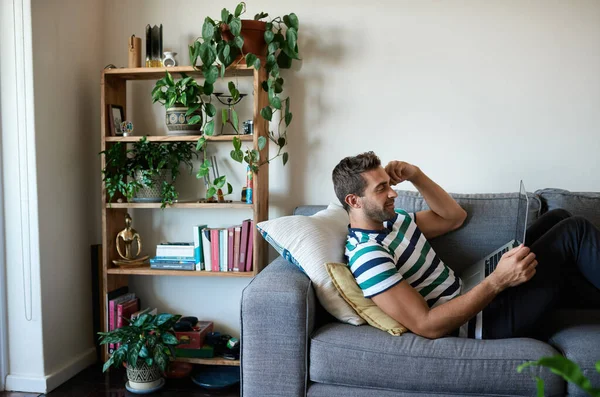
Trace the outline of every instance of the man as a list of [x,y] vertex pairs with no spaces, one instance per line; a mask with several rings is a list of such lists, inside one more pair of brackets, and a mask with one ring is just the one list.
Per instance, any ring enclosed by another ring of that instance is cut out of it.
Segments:
[[[535,336],[536,325],[543,315],[570,296],[575,301],[570,303],[600,308],[600,231],[584,218],[572,216],[565,210],[548,211],[529,227],[525,243],[504,254],[496,268],[485,280],[461,296],[461,280],[441,260],[431,248],[427,240],[459,228],[468,215],[445,191],[414,165],[400,161],[392,161],[383,168],[379,159],[372,151],[357,156],[344,158],[333,170],[333,179],[336,195],[351,217],[346,249],[349,266],[365,296],[372,299],[383,311],[416,334],[433,339],[448,335],[459,335],[459,327],[466,329],[470,319],[483,310],[483,339],[529,336]],[[430,209],[412,214],[393,207],[397,194],[391,187],[405,181],[411,182],[423,196]]]

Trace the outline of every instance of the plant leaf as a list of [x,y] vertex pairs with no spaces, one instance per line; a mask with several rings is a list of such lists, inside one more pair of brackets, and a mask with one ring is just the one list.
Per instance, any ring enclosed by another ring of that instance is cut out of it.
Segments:
[[190,115],[200,108],[201,104],[196,104],[189,107],[188,110],[185,115],[188,116]]
[[271,121],[272,119],[272,109],[268,106],[267,106],[262,109],[261,110],[261,116],[266,120]]
[[296,14],[294,13],[290,13],[289,16],[288,21],[289,19],[290,26],[297,30],[299,29],[299,20]]
[[226,23],[227,23],[228,19],[230,15],[230,12],[225,8],[223,8],[221,12],[221,20]]
[[168,71],[165,71],[166,76],[165,77],[167,85],[171,86],[171,88],[175,84],[173,79],[171,75]]
[[228,182],[227,185],[227,195],[231,194],[233,191],[232,185]]
[[162,336],[162,342],[168,345],[176,345],[179,343],[177,339],[173,334],[169,333],[163,333]]
[[203,147],[206,141],[206,138],[202,137],[200,138],[199,138],[197,142],[196,149],[198,151],[202,150]]
[[245,4],[243,3],[239,3],[236,8],[235,11],[235,16],[236,18],[240,16],[243,13]]
[[240,19],[238,18],[233,18],[229,24],[229,29],[230,27],[231,33],[235,36],[239,36],[241,32],[241,27],[242,24]]
[[140,350],[139,355],[141,358],[145,358],[149,357],[149,352],[146,346],[144,344]]
[[228,119],[228,114],[227,109],[223,108],[221,114],[222,122],[223,124],[227,123]]
[[209,103],[206,103],[205,106],[205,111],[208,117],[214,117],[216,113],[216,108],[213,104]]
[[250,53],[248,53],[245,58],[246,64],[249,67],[253,66],[258,58],[254,54]]
[[219,72],[218,68],[214,65],[212,65],[202,72],[205,78],[205,81],[210,84],[214,84],[219,76]]
[[239,121],[237,112],[232,107],[231,111],[232,123],[234,128],[237,133],[239,129]]
[[286,139],[283,137],[279,137],[277,142],[279,147],[282,148],[284,147],[286,143]]
[[210,187],[207,192],[206,197],[209,198],[214,196],[216,192],[216,188],[214,187]]
[[286,113],[284,119],[285,117],[285,121],[286,127],[290,125],[292,120],[293,114],[291,113]]
[[241,149],[241,139],[239,137],[235,136],[233,138],[233,145],[235,150],[237,151]]
[[259,150],[262,150],[265,146],[267,142],[266,138],[264,136],[260,136],[259,138],[258,136],[258,146]]
[[202,38],[206,41],[207,41],[211,40],[214,34],[214,26],[212,22],[209,18],[206,18],[203,24],[202,31]]
[[109,359],[104,363],[102,372],[106,372],[110,367],[111,366],[114,364],[114,360],[115,356],[113,355],[111,355]]
[[195,115],[191,117],[188,122],[188,125],[192,125],[197,124],[200,122],[201,122],[202,118],[200,115]]
[[132,365],[135,369],[137,365],[137,361],[139,354],[139,353],[143,346],[143,340],[138,340],[138,341],[131,345],[128,352],[128,357],[127,361],[128,365]]
[[214,89],[214,85],[209,83],[206,81],[205,81],[203,90],[205,95],[210,95],[212,94]]
[[535,379],[536,379],[537,391],[537,396],[540,397],[544,397],[544,382],[541,378],[536,376]]
[[156,326],[160,326],[164,324],[170,320],[174,318],[174,315],[169,313],[162,313],[156,316],[155,323]]
[[212,136],[214,132],[214,119],[209,122],[206,123],[204,130],[204,134],[208,136]]
[[274,33],[270,30],[266,30],[264,34],[264,38],[266,43],[269,44],[273,41],[274,37]]
[[283,162],[284,167],[288,161],[288,152],[284,152],[282,158]]
[[234,38],[234,42],[236,46],[237,47],[241,50],[243,47],[244,42],[244,38],[241,36],[237,36]]

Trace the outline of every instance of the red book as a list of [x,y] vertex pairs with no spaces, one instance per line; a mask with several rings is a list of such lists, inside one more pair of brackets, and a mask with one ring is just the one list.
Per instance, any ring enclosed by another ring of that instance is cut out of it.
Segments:
[[253,243],[255,230],[254,229],[254,222],[252,219],[250,222],[248,235],[247,252],[246,262],[245,269],[248,272],[252,271],[253,263]]
[[245,265],[246,259],[246,255],[248,239],[249,224],[250,220],[249,219],[242,221],[242,226],[240,246],[240,256],[239,271],[245,271],[246,266]]
[[233,271],[240,271],[239,265],[240,261],[240,250],[241,230],[241,226],[236,226],[234,229],[234,256]]
[[[117,306],[118,304],[126,302],[135,298],[135,293],[130,292],[113,299],[109,300],[109,331],[116,329],[117,313]],[[108,348],[109,354],[113,353],[115,348],[115,344],[110,342]]]
[[228,271],[233,271],[234,255],[234,227],[231,227],[227,229],[228,242],[227,249],[228,247],[228,253],[227,257],[228,261],[227,267]]
[[[139,298],[134,299],[117,305],[117,314],[116,325],[115,329],[120,328],[129,324],[129,323],[123,319],[125,318],[129,320],[132,314],[139,310]],[[117,343],[114,349],[118,349],[121,343]]]
[[211,229],[211,255],[212,271],[220,272],[220,263],[219,259],[220,255],[219,240],[219,229]]

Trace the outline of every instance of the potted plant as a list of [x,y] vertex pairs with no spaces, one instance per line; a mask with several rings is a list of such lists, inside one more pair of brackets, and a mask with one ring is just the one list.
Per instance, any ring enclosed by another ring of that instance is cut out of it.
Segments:
[[[247,149],[243,152],[239,141],[234,140],[234,149],[231,153],[231,158],[239,162],[246,161],[255,173],[262,164],[281,156],[285,166],[289,156],[283,150],[287,143],[287,128],[292,120],[289,97],[281,98],[284,87],[284,80],[280,74],[280,70],[290,68],[294,59],[299,60],[298,40],[299,20],[294,13],[272,19],[268,22],[262,20],[267,18],[268,14],[263,12],[256,14],[253,20],[265,25],[261,45],[249,47],[247,43],[255,31],[245,30],[244,26],[250,26],[249,22],[240,18],[246,11],[246,6],[243,2],[238,5],[233,13],[226,9],[221,11],[221,21],[206,17],[202,27],[202,35],[189,48],[191,65],[196,66],[199,59],[202,63],[200,68],[205,78],[203,89],[205,94],[212,94],[215,82],[219,75],[223,76],[225,69],[235,62],[245,61],[248,66],[257,69],[264,67],[267,72],[267,80],[262,83],[261,87],[268,95],[269,104],[262,109],[260,113],[265,120],[271,122],[276,113],[281,112],[276,132],[269,130],[269,139],[278,146],[278,152],[272,159],[260,160],[258,151]],[[234,82],[229,82],[228,87],[234,102],[239,98],[239,92]],[[233,127],[239,131],[239,121],[236,111],[232,109],[231,115]],[[248,48],[256,48],[259,53],[249,52]],[[286,126],[281,129],[282,121]],[[224,111],[223,118],[227,117]]]
[[180,142],[166,143],[150,142],[143,136],[139,141],[134,143],[132,149],[125,149],[123,142],[117,142],[108,149],[99,153],[105,155],[105,167],[102,171],[103,179],[110,203],[117,193],[121,194],[130,202],[161,202],[163,208],[168,204],[172,204],[179,197],[174,185],[180,172],[181,164],[188,166],[191,172],[193,168],[192,159],[196,154],[193,143]]
[[111,366],[118,367],[127,365],[128,389],[134,392],[142,392],[160,388],[164,382],[162,375],[166,370],[170,359],[175,357],[174,346],[178,344],[178,340],[171,332],[172,327],[182,316],[164,313],[157,315],[143,314],[133,322],[125,326],[109,332],[99,332],[101,345],[112,343],[120,345],[104,364],[103,372],[107,371]]
[[[157,81],[151,93],[152,97],[154,103],[158,102],[164,105],[166,109],[166,123],[168,130],[168,135],[185,135],[191,133],[196,133],[204,127],[205,131],[208,135],[212,135],[214,128],[214,122],[207,119],[214,117],[216,110],[215,106],[209,102],[204,101],[203,97],[204,93],[203,87],[196,82],[193,77],[188,76],[184,73],[181,73],[181,79],[175,81],[169,72],[165,70],[165,77]],[[203,111],[207,118],[203,117]]]

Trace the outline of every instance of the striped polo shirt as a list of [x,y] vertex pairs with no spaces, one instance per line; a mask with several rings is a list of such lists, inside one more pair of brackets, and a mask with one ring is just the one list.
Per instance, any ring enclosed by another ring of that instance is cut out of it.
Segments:
[[441,261],[417,226],[415,213],[410,214],[400,209],[395,209],[396,215],[393,219],[384,222],[384,230],[367,230],[349,227],[345,253],[350,268],[365,297],[370,298],[384,292],[405,279],[412,287],[422,295],[430,308],[441,304],[459,295],[461,290],[461,283],[460,278],[455,276],[454,272]]

